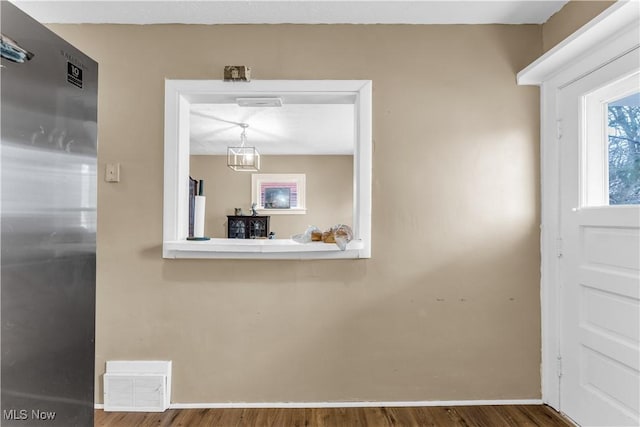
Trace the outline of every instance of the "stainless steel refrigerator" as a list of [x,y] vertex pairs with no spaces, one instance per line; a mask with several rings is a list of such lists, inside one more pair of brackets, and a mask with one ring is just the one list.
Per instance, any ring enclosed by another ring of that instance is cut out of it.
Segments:
[[92,426],[94,408],[96,200],[97,101],[97,63],[7,1],[0,1],[2,44],[1,70],[0,223],[1,377],[1,426]]

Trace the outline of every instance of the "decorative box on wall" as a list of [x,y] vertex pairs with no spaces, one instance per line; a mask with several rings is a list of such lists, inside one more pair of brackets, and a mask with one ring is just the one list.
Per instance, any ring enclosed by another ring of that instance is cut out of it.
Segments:
[[227,216],[228,219],[227,224],[227,237],[233,239],[246,239],[267,238],[269,233],[269,224],[270,216]]

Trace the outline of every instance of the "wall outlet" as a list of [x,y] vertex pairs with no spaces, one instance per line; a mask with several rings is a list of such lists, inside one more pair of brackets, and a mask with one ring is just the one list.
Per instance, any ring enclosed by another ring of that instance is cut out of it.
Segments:
[[114,164],[106,164],[105,173],[105,181],[108,182],[120,182],[120,166],[119,162]]

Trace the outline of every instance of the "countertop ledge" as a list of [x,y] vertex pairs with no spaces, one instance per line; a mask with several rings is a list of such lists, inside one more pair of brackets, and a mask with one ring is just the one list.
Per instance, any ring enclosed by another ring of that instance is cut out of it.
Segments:
[[338,258],[359,258],[358,251],[364,247],[362,240],[353,240],[349,242],[345,251],[341,251],[337,244],[320,242],[298,243],[290,239],[238,239],[212,238],[206,241],[190,241],[184,240],[163,242],[164,258],[263,258],[259,255],[271,255],[293,259],[314,257],[325,258],[333,254]]

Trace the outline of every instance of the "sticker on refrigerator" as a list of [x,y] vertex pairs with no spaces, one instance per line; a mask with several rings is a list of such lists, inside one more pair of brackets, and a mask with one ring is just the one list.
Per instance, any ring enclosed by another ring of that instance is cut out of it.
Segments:
[[81,68],[75,65],[70,62],[67,62],[67,82],[71,83],[79,88],[83,88],[83,72]]

